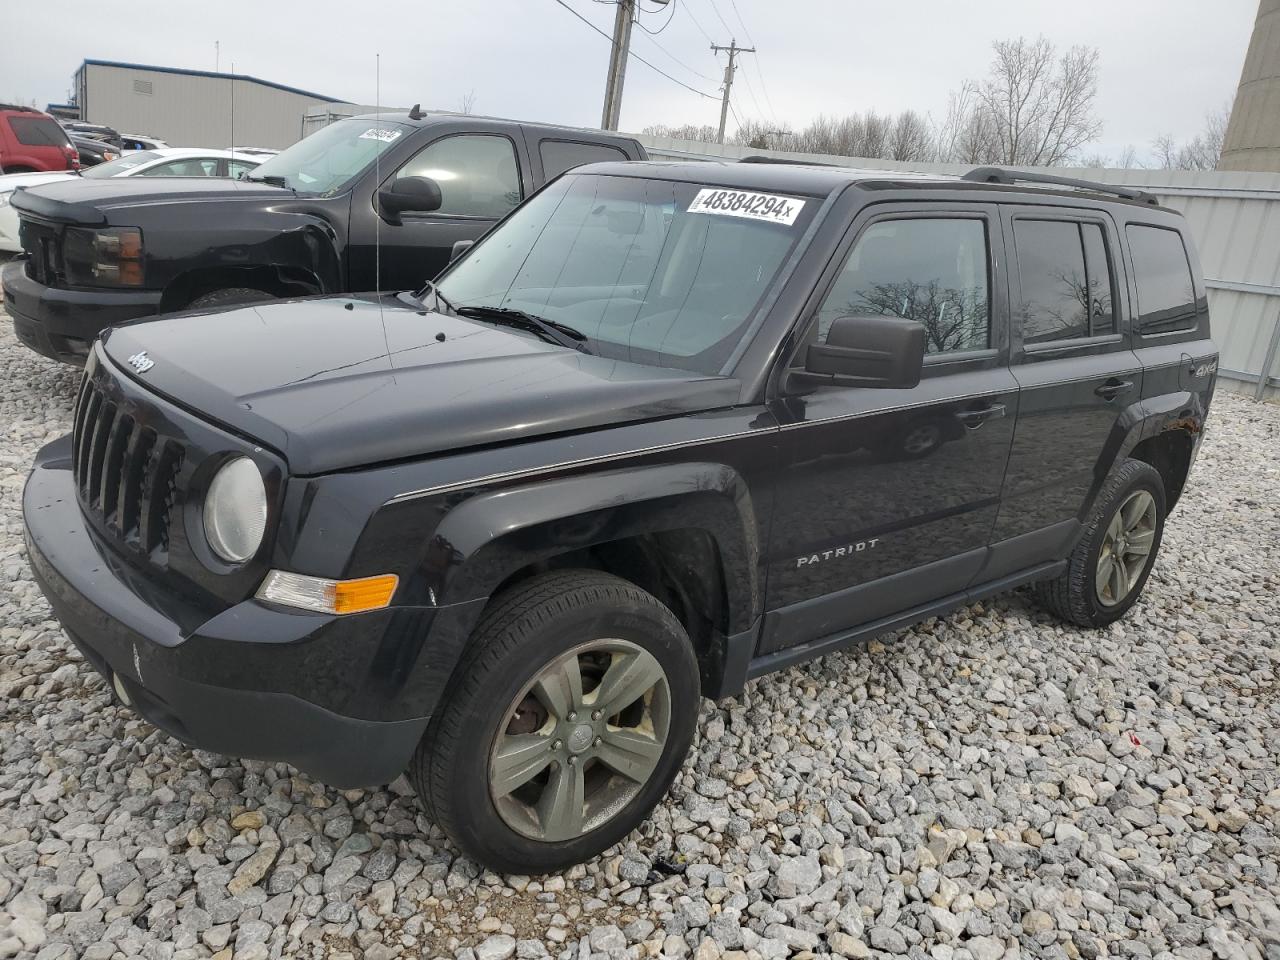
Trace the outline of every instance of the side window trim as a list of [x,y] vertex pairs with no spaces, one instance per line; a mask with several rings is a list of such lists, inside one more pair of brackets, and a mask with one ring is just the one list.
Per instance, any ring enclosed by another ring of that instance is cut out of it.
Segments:
[[[1069,352],[1129,343],[1130,295],[1129,272],[1120,238],[1120,228],[1106,211],[1090,208],[1044,207],[1011,204],[1004,207],[1002,219],[1007,229],[1010,356],[1010,362],[1016,364],[1025,359],[1047,357]],[[1022,326],[1016,319],[1022,300],[1021,276],[1014,225],[1019,219],[1065,221],[1080,224],[1095,223],[1101,228],[1111,276],[1112,302],[1115,329],[1112,333],[1060,339],[1029,344],[1024,342]]]
[[925,372],[928,377],[932,368],[950,374],[948,367],[998,367],[1007,364],[1010,347],[1009,331],[1010,289],[1006,280],[1008,259],[1004,220],[999,206],[991,203],[954,202],[931,203],[886,201],[865,205],[854,214],[816,284],[810,292],[787,338],[794,340],[775,368],[783,372],[793,366],[806,348],[810,329],[818,323],[821,306],[837,281],[852,250],[865,231],[876,223],[891,219],[979,219],[984,221],[987,245],[990,348],[979,350],[925,355]]
[[[401,171],[428,149],[447,140],[462,137],[493,137],[503,139],[511,146],[513,158],[516,166],[516,179],[520,192],[520,203],[527,199],[529,195],[521,162],[521,154],[513,137],[506,133],[494,131],[459,131],[451,133],[446,133],[425,144],[415,151],[401,163],[375,187],[373,194],[375,198],[377,192],[391,183],[399,176]],[[496,218],[483,216],[431,212],[433,213],[407,213],[402,216],[407,221],[425,221],[496,222]]]

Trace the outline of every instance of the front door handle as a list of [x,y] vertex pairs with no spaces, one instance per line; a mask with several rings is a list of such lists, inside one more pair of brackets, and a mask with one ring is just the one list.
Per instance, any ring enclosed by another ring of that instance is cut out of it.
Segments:
[[958,420],[968,428],[977,428],[988,420],[1005,416],[1006,412],[1006,405],[996,403],[983,408],[959,411],[955,415]]
[[1096,395],[1108,401],[1118,396],[1131,390],[1134,385],[1132,381],[1122,380],[1113,378],[1108,380],[1094,391]]

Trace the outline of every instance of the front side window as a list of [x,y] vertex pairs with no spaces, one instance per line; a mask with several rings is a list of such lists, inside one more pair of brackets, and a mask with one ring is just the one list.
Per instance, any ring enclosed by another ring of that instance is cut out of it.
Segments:
[[538,145],[546,180],[550,180],[571,169],[588,163],[610,161],[624,161],[628,159],[625,153],[619,148],[601,144],[593,144],[556,140],[544,140]]
[[352,118],[339,121],[321,129],[264,162],[252,175],[252,179],[274,181],[300,193],[327,196],[340,193],[369,168],[373,167],[377,158],[412,132],[414,127],[388,120]]
[[922,218],[879,221],[868,227],[859,238],[834,285],[818,312],[818,340],[824,342],[833,321],[840,316],[867,315],[895,316],[920,322],[926,329],[926,351],[931,354],[987,348],[990,344],[990,322],[987,243],[984,220],[956,218]]
[[161,154],[153,151],[141,151],[128,154],[114,160],[102,163],[82,171],[81,176],[87,178],[107,178],[125,174],[129,171],[160,158]]
[[1112,333],[1115,329],[1111,275],[1102,228],[1099,224],[1060,220],[1036,220],[1019,218],[1014,223],[1022,307],[1018,314],[1024,343],[1033,344],[1084,338]]
[[506,137],[495,135],[457,135],[438,140],[421,150],[397,172],[396,177],[423,176],[435,180],[441,189],[442,204],[434,215],[460,216],[499,219],[518,205],[522,197],[518,168],[513,145]]
[[19,143],[29,146],[42,146],[65,147],[71,145],[66,133],[58,123],[50,118],[41,116],[9,116],[9,123],[15,137]]
[[1146,332],[1162,332],[1190,329],[1196,325],[1197,297],[1188,257],[1180,235],[1174,230],[1130,223],[1126,229],[1135,269],[1140,329]]
[[[439,281],[439,290],[455,306],[503,306],[564,324],[584,333],[591,352],[620,360],[719,374],[749,331],[758,306],[819,204],[811,199],[770,197],[717,190],[686,182],[571,174],[552,184],[514,213]],[[785,222],[751,217],[745,200],[737,207],[722,202],[725,194],[750,198],[759,210],[786,210]]]

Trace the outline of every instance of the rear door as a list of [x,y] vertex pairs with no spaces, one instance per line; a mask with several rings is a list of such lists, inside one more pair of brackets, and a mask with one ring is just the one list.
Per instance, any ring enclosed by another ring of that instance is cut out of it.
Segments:
[[[791,376],[776,409],[785,440],[773,521],[765,623],[759,653],[766,655],[901,614],[965,589],[983,564],[997,508],[1017,412],[1017,385],[1008,369],[1007,312],[999,215],[994,206],[979,204],[902,204],[876,205],[859,217],[815,296],[807,342],[821,341],[836,316],[866,313],[915,319],[925,326],[928,354],[920,385],[906,390],[811,384]],[[803,367],[804,346],[791,365]]]
[[1001,214],[1011,249],[1012,371],[1020,387],[1019,412],[1000,509],[993,535],[993,556],[982,579],[994,579],[1008,572],[1061,556],[1115,455],[1124,431],[1116,426],[1126,408],[1142,396],[1142,366],[1131,346],[1117,226],[1104,208],[1007,206]]

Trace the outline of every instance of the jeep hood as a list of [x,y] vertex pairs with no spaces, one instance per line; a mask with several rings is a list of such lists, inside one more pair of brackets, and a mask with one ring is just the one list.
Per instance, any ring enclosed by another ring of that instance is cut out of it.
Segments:
[[[391,295],[307,298],[212,311],[191,312],[117,326],[103,334],[103,350],[121,371],[166,398],[282,453],[295,475],[309,475],[417,456],[730,406],[738,401],[739,384],[734,380],[592,356],[543,341],[525,332],[480,321],[413,309]],[[144,350],[152,366],[128,361]]]

